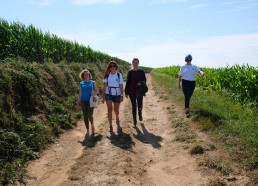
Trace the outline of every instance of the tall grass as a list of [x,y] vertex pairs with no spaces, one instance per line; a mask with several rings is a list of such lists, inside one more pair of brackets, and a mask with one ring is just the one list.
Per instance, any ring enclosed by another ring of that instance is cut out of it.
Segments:
[[3,60],[9,57],[21,57],[25,59],[29,62],[33,62],[43,63],[48,61],[52,61],[55,63],[60,63],[61,61],[65,61],[68,63],[76,62],[79,63],[100,63],[102,62],[107,63],[112,59],[124,66],[128,66],[128,62],[101,52],[95,51],[88,46],[84,46],[80,44],[76,41],[72,41],[61,38],[54,34],[47,32],[45,33],[31,25],[27,26],[19,22],[12,22],[10,23],[5,20],[0,18],[0,36],[1,40],[0,45],[0,60]]

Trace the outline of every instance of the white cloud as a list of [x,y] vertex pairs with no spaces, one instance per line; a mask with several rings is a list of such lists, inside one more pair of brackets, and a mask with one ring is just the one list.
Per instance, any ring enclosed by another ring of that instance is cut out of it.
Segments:
[[193,63],[201,67],[224,67],[228,65],[232,66],[236,64],[242,65],[247,63],[252,66],[258,66],[257,57],[258,45],[258,33],[254,34],[231,35],[229,36],[221,36],[206,38],[204,38],[201,40],[190,43],[182,43],[170,42],[157,45],[151,45],[143,47],[138,49],[134,52],[120,53],[108,53],[113,56],[116,56],[129,62],[135,57],[138,57],[140,60],[140,65],[152,67],[161,67],[177,65],[184,65],[184,57],[189,53],[193,55]]
[[257,3],[258,1],[256,0],[247,0],[244,2],[249,3]]
[[170,32],[167,34],[173,35],[178,34],[176,35],[186,34],[184,33],[189,33],[189,30],[187,29],[183,29],[185,30],[181,30]]
[[227,5],[228,9],[226,10],[222,10],[218,12],[224,13],[228,13],[228,12],[232,13],[233,12],[237,12],[248,11],[250,9],[254,9],[252,8],[257,7],[258,3],[258,0],[248,0],[244,1],[234,1],[223,3],[221,5],[226,7]]
[[72,34],[61,32],[56,32],[59,38],[60,37],[71,41],[75,41],[83,45],[87,46],[89,45],[90,47],[94,45],[96,43],[101,43],[109,40],[114,38],[115,36],[115,32],[95,33],[97,32],[86,32],[83,34],[74,33]]
[[158,4],[166,4],[172,2],[179,3],[186,2],[189,0],[151,0],[150,3],[151,4],[155,4],[153,5]]
[[71,0],[70,2],[71,4],[84,5],[100,4],[118,4],[123,3],[126,1],[124,0]]
[[122,39],[124,41],[133,41],[137,39],[134,37],[131,37]]
[[169,0],[153,0],[149,3],[152,4],[165,4],[169,2]]
[[208,4],[198,4],[194,5],[188,8],[191,9],[197,9],[202,8],[208,6]]
[[35,4],[35,1],[29,0],[25,2],[26,4],[31,5]]
[[256,0],[246,0],[245,3],[248,3],[246,4],[250,7],[254,6],[258,4],[258,1]]
[[52,4],[58,1],[59,0],[39,0],[41,1],[33,0],[27,0],[26,3],[30,5],[40,4],[38,5],[43,6],[47,6]]
[[46,6],[54,3],[58,0],[42,0],[40,4],[42,6]]
[[231,5],[236,4],[236,1],[229,1],[231,2],[226,2],[222,3],[223,7],[225,5]]

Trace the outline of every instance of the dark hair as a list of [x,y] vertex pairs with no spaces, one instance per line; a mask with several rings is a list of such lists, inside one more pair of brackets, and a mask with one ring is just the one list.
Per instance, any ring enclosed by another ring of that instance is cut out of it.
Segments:
[[137,58],[133,58],[132,62],[136,60],[139,62],[139,59]]
[[117,71],[118,65],[114,60],[113,60],[109,62],[105,72],[103,76],[104,80],[110,73],[110,67],[111,65],[115,65]]

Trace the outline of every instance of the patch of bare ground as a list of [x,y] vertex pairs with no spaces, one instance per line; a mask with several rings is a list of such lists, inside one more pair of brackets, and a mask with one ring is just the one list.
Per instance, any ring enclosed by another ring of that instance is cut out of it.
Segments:
[[[63,134],[60,138],[58,142],[47,149],[39,160],[31,162],[28,171],[33,179],[28,180],[28,185],[63,185],[127,185],[162,185],[185,186],[189,185],[193,186],[206,185],[245,185],[248,181],[245,176],[239,176],[223,175],[214,166],[219,164],[214,162],[220,151],[214,147],[207,136],[199,131],[189,119],[184,118],[183,110],[166,96],[162,96],[160,89],[152,80],[151,76],[147,75],[149,91],[144,99],[143,121],[137,123],[137,128],[133,129],[130,99],[126,99],[121,103],[120,114],[120,120],[123,133],[119,135],[116,132],[116,127],[114,122],[115,135],[111,137],[108,131],[107,112],[105,104],[101,104],[94,112],[94,118],[96,130],[95,136],[84,141],[85,128],[82,121],[79,122],[78,127]],[[159,89],[159,95],[154,91]],[[197,144],[202,144],[199,148]]]

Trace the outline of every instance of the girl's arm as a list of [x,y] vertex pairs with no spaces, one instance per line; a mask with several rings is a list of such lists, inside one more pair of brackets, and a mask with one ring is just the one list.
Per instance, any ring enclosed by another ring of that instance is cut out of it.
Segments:
[[204,76],[204,72],[200,70],[199,73],[202,77]]
[[94,81],[94,90],[95,94],[99,94],[99,90],[98,87]]
[[123,100],[123,84],[121,84],[119,85],[121,94],[120,99],[121,103]]
[[126,98],[128,96],[130,83],[130,76],[131,70],[129,70],[127,74],[127,76],[125,88],[125,92]]
[[104,103],[105,99],[105,92],[107,85],[107,83],[103,83],[102,93],[103,99],[102,98],[102,103]]

